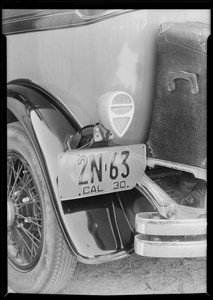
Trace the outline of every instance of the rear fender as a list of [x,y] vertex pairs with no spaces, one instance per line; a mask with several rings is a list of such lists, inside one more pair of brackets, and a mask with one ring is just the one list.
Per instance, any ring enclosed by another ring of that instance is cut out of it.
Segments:
[[57,165],[57,158],[59,153],[64,152],[64,142],[67,136],[75,133],[81,128],[77,121],[60,101],[45,89],[38,85],[28,80],[21,79],[12,81],[8,83],[7,96],[9,122],[17,119],[23,126],[28,134],[36,152],[49,192],[58,221],[66,239],[74,255],[81,261],[85,263],[96,263],[109,261],[126,255],[134,250],[134,220],[136,213],[143,211],[144,204],[150,212],[154,209],[147,200],[136,190],[125,192],[75,200],[68,200],[61,202],[58,198],[58,193],[57,178],[58,174]]

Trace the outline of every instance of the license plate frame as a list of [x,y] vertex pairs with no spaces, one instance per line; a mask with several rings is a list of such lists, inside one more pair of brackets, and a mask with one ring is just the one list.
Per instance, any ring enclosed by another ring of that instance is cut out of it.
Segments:
[[145,144],[138,144],[136,145],[107,147],[71,150],[58,155],[58,194],[59,200],[68,200],[88,197],[133,189],[141,177],[146,168],[146,148]]

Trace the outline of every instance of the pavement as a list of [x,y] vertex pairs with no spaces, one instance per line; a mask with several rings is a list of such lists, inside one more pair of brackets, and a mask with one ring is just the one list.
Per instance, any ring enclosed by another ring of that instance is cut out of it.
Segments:
[[183,258],[179,259],[175,258],[151,258],[143,257],[133,254],[131,256],[112,262],[99,265],[87,265],[80,263],[77,264],[73,277],[60,294],[93,295],[113,295],[156,294],[176,294],[199,293],[206,293],[207,289],[206,284],[206,258]]
[[[143,257],[133,254],[128,257],[115,261],[107,263],[95,265],[88,265],[78,262],[72,278],[67,284],[60,294],[79,295],[129,295],[160,294],[176,294],[207,293],[206,281],[206,258],[183,258],[179,259],[175,258],[153,258]],[[8,292],[10,293],[14,293],[9,287]]]

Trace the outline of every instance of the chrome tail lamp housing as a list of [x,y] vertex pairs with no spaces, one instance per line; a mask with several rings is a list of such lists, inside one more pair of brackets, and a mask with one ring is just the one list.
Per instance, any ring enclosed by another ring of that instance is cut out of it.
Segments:
[[121,91],[113,91],[103,95],[98,99],[96,107],[99,118],[102,124],[112,132],[114,136],[121,138],[125,135],[132,121],[134,115],[135,107],[134,102],[132,98],[128,93]]

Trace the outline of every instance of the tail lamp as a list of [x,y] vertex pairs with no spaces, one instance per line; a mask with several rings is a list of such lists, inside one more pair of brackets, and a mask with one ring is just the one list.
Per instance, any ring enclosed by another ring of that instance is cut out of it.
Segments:
[[120,138],[124,136],[128,129],[132,121],[135,109],[134,102],[130,95],[125,92],[121,91],[113,91],[103,95],[98,99],[96,109],[97,107],[97,112],[100,120],[103,125],[107,128],[116,136]]

